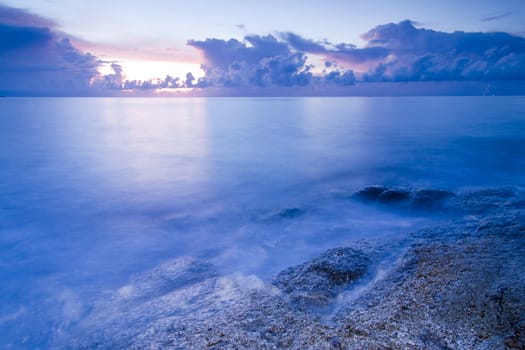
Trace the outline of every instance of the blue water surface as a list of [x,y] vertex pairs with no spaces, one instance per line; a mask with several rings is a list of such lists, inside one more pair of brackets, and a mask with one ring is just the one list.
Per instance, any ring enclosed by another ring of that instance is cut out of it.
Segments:
[[427,218],[405,216],[356,203],[341,195],[371,184],[395,186],[441,188],[456,191],[468,188],[525,186],[525,97],[454,97],[354,98],[42,98],[0,98],[0,297],[0,348],[45,348],[59,332],[82,317],[91,301],[144,271],[174,257],[191,256],[211,261],[224,274],[239,272],[256,275],[265,280],[282,269],[305,260],[331,247],[349,244],[354,240],[402,235],[422,225]]

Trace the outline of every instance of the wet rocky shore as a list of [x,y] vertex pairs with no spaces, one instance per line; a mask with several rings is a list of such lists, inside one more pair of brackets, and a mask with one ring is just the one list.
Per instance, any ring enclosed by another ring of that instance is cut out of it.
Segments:
[[521,190],[512,188],[471,191],[460,193],[428,189],[403,189],[372,186],[351,194],[348,199],[399,210],[418,210],[430,214],[443,213],[445,218],[437,225],[411,233],[397,241],[363,241],[349,247],[333,248],[313,259],[282,271],[268,281],[240,274],[221,276],[211,263],[190,258],[177,259],[162,265],[117,290],[109,297],[95,302],[85,317],[67,330],[68,337],[57,336],[56,347],[76,349],[393,349],[525,349],[525,195]]

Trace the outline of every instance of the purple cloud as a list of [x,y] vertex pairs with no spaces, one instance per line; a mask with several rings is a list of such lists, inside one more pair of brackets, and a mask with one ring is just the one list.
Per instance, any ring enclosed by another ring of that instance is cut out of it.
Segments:
[[296,50],[309,53],[316,54],[324,54],[329,51],[325,45],[325,43],[321,43],[308,39],[306,39],[294,33],[288,32],[283,32],[285,33],[280,33],[280,37],[291,47]]
[[250,65],[257,64],[264,58],[290,54],[289,48],[286,43],[280,42],[271,35],[265,36],[251,35],[244,38],[247,43],[243,43],[235,39],[231,39],[227,41],[219,39],[207,39],[204,41],[198,41],[192,40],[188,41],[188,45],[197,48],[204,54],[205,64],[211,67],[219,67],[226,70],[233,62],[244,62]]
[[[205,60],[203,67],[206,75],[193,86],[200,87],[289,87],[294,86],[311,87],[318,91],[336,86],[350,86],[355,84],[371,82],[466,82],[525,81],[525,38],[499,32],[489,33],[477,33],[459,32],[447,33],[416,27],[416,22],[406,21],[377,26],[361,36],[368,43],[361,49],[350,43],[333,44],[325,40],[321,42],[312,40],[290,32],[279,33],[278,37],[270,36],[247,36],[243,42],[237,40],[207,39],[203,41],[188,41],[189,45],[201,51]],[[322,72],[313,73],[312,67],[307,62],[307,55],[315,55],[324,58],[325,64]]]
[[292,33],[285,33],[280,35],[293,49],[324,56],[330,63],[335,62],[348,66],[363,64],[371,68],[363,76],[363,81],[425,81],[506,80],[525,80],[525,39],[505,33],[471,33],[461,32],[447,33],[414,27],[415,22],[407,20],[402,22],[380,25],[361,36],[368,42],[365,48],[358,48],[351,44],[342,43],[334,46],[309,40]]
[[42,28],[56,28],[56,23],[51,20],[32,14],[20,9],[10,7],[0,4],[0,23],[7,25],[24,27],[25,26]]
[[496,32],[492,33],[478,33],[458,32],[448,33],[416,28],[411,21],[405,21],[398,23],[379,26],[364,34],[363,38],[368,41],[368,47],[381,47],[389,51],[388,60],[382,61],[364,76],[366,81],[417,81],[514,80],[525,80],[525,38],[518,37],[505,33]]
[[38,46],[46,45],[52,38],[51,32],[48,28],[26,27],[22,27],[7,25],[0,23],[0,36],[1,40],[0,49],[0,53],[4,54],[12,50],[19,49],[33,45]]
[[[525,38],[497,32],[492,33],[442,32],[417,27],[417,23],[409,20],[377,26],[363,35],[366,45],[360,48],[350,43],[332,43],[327,40],[315,41],[290,32],[273,35],[247,35],[243,40],[210,38],[203,40],[189,40],[188,45],[200,51],[203,58],[202,67],[206,75],[198,80],[190,72],[183,78],[167,77],[161,80],[141,81],[126,81],[122,67],[116,62],[105,62],[76,48],[64,34],[58,31],[54,22],[22,10],[0,5],[0,95],[117,95],[123,90],[133,90],[147,94],[157,88],[196,88],[200,91],[227,91],[232,94],[247,91],[251,94],[293,94],[298,91],[302,94],[345,94],[349,86],[359,86],[363,83],[422,82],[477,82],[481,83],[508,82],[525,85]],[[101,65],[110,63],[113,73],[103,76],[98,72]],[[312,67],[308,56],[315,56],[324,62],[323,67]],[[506,13],[484,19],[495,20],[511,14]]]
[[53,30],[54,23],[38,16],[16,9],[0,5],[0,77],[0,91],[4,94],[48,95],[88,93],[91,89],[91,81],[98,76],[98,69],[100,62],[96,57],[82,52],[73,46],[70,41]]
[[114,73],[112,74],[108,74],[104,76],[103,86],[105,86],[111,89],[122,89],[125,83],[125,76],[122,68],[119,64],[115,63],[111,63],[111,67]]
[[294,33],[287,32],[280,34],[281,38],[293,49],[307,53],[321,55],[327,58],[349,64],[357,64],[384,59],[389,54],[389,50],[380,46],[367,47],[359,49],[355,45],[347,43],[339,43],[332,47],[328,42],[316,42],[312,40],[304,38]]
[[356,78],[354,72],[350,70],[345,70],[343,71],[339,70],[335,70],[329,72],[324,75],[324,80],[327,82],[331,82],[339,86],[350,86],[355,84],[356,80]]
[[244,43],[234,39],[227,40],[215,39],[207,39],[203,41],[190,40],[187,44],[200,50],[204,56],[205,62],[202,67],[206,74],[205,78],[201,79],[192,86],[198,87],[232,87],[253,86],[260,87],[283,86],[304,86],[309,84],[312,75],[309,71],[310,67],[306,64],[306,58],[302,52],[292,52],[286,42],[279,41],[272,35],[263,36],[251,35],[244,38]]
[[[448,33],[415,27],[414,22],[407,20],[378,26],[361,36],[368,42],[363,49],[349,43],[332,44],[326,41],[317,42],[289,32],[279,34],[279,39],[273,36],[247,36],[244,43],[236,40],[207,39],[203,41],[189,41],[189,45],[199,49],[205,58],[204,68],[206,76],[194,85],[198,87],[230,87],[255,86],[260,87],[309,86],[314,87],[347,86],[362,82],[483,81],[514,80],[525,80],[525,39],[505,33],[472,33],[460,32]],[[309,54],[324,57],[325,65],[323,72],[314,74],[306,58]],[[366,71],[355,74],[353,67],[365,67]]]

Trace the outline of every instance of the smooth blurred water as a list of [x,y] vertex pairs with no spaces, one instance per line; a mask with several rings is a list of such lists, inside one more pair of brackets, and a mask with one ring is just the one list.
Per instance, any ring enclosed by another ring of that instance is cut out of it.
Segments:
[[349,193],[369,184],[456,189],[471,187],[525,186],[525,97],[419,97],[415,98],[308,98],[74,99],[0,98],[0,308],[0,347],[45,347],[58,330],[80,318],[91,300],[126,282],[130,278],[172,257],[193,256],[211,261],[225,274],[234,272],[253,273],[265,279],[287,266],[301,262],[330,247],[350,244],[352,240],[401,235],[417,227],[427,219],[405,216],[358,204],[333,193]]

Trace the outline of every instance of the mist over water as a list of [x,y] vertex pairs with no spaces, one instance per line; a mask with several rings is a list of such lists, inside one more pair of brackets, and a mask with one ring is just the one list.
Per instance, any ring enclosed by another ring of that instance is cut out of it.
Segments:
[[329,98],[89,99],[0,99],[0,295],[0,347],[42,347],[85,313],[90,302],[125,284],[131,278],[172,258],[197,257],[215,264],[221,274],[243,273],[265,280],[286,267],[304,261],[331,247],[349,245],[353,241],[401,237],[434,219],[415,213],[392,212],[351,200],[349,194],[369,184],[446,189],[456,191],[474,187],[525,186],[525,99],[521,97],[419,97],[415,98]]

